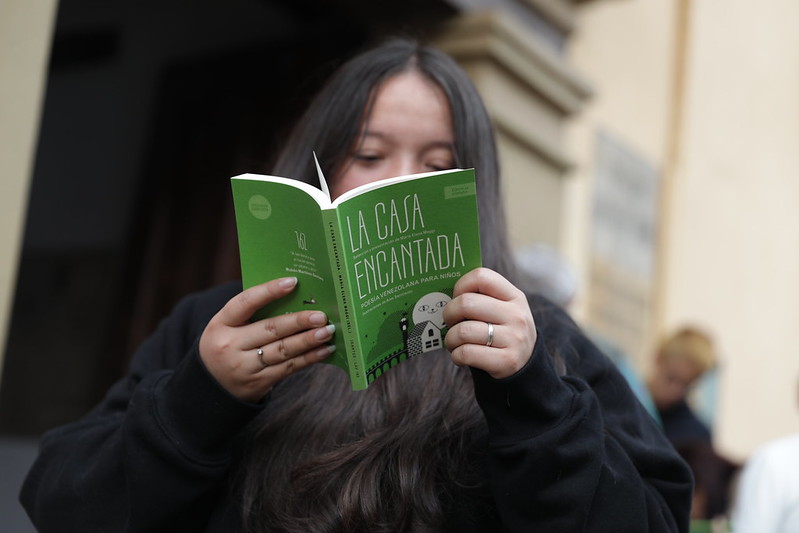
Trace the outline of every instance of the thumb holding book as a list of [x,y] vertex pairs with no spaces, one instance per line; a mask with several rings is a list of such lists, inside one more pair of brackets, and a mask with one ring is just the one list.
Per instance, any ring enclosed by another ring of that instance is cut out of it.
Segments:
[[328,357],[333,353],[334,347],[325,343],[332,339],[335,329],[323,312],[311,310],[284,314],[252,322],[251,317],[258,309],[290,293],[296,286],[298,280],[292,276],[273,280],[250,288],[236,295],[211,319],[201,335],[199,346],[201,360],[213,377],[232,395],[244,401],[256,402],[263,398],[276,383],[296,372]]

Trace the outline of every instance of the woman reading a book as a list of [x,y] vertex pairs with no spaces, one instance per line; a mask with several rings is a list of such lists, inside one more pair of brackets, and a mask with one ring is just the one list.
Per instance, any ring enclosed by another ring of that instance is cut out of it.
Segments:
[[21,499],[40,531],[258,531],[687,531],[692,484],[690,473],[610,362],[559,308],[514,287],[500,199],[498,166],[490,120],[475,89],[461,69],[443,53],[405,41],[392,41],[352,59],[334,76],[300,121],[273,171],[276,175],[313,177],[312,149],[324,164],[334,197],[356,186],[393,176],[454,167],[476,168],[484,267],[467,273],[457,282],[451,302],[444,309],[447,349],[413,358],[384,374],[365,391],[352,392],[346,373],[322,362],[330,353],[331,329],[323,312],[306,311],[251,321],[254,311],[296,289],[295,278],[276,279],[242,292],[241,286],[224,286],[185,298],[136,354],[128,375],[113,387],[104,401],[81,421],[51,431],[42,439],[41,452],[24,485]]

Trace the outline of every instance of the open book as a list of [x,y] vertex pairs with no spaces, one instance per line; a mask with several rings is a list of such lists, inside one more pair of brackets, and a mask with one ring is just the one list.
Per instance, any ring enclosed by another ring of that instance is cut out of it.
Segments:
[[322,310],[336,326],[334,354],[326,361],[348,371],[353,390],[362,390],[383,373],[403,361],[441,347],[446,330],[441,313],[444,306],[451,299],[454,283],[465,273],[481,265],[481,260],[474,169],[459,169],[391,178],[360,186],[331,201],[325,180],[317,163],[321,190],[302,182],[279,177],[245,174],[231,178],[238,232],[243,284],[245,288],[279,277],[297,276],[298,287],[288,296],[261,309],[256,319],[299,310]]

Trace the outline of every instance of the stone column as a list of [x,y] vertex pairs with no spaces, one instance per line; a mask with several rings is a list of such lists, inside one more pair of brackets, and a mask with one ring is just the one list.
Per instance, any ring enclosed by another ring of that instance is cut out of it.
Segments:
[[[454,57],[467,71],[477,86],[495,123],[504,182],[504,195],[508,218],[511,243],[515,248],[534,242],[545,242],[557,248],[561,245],[564,211],[564,181],[574,163],[564,148],[563,132],[566,121],[580,110],[593,91],[566,63],[565,59],[536,29],[500,10],[464,13],[445,26],[434,44]],[[544,2],[555,5],[563,2]]]

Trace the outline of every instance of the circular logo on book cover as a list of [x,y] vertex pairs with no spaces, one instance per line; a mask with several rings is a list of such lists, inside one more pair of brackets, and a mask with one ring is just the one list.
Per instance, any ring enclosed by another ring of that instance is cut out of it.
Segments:
[[262,220],[266,220],[271,216],[272,210],[270,202],[263,195],[255,195],[250,198],[248,206],[251,214],[256,218]]

